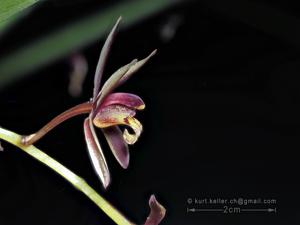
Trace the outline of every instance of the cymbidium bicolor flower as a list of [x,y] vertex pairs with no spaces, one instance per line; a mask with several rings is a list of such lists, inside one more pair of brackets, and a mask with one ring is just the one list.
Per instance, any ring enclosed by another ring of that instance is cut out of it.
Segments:
[[[135,60],[117,70],[101,87],[101,79],[103,74],[104,68],[112,42],[114,38],[120,19],[119,19],[110,33],[102,49],[96,70],[94,82],[93,96],[90,101],[80,104],[64,112],[56,117],[43,127],[37,132],[27,136],[23,136],[22,140],[22,144],[27,145],[33,144],[55,127],[64,121],[74,116],[82,114],[88,114],[88,116],[84,121],[84,132],[89,154],[92,164],[105,189],[110,184],[110,176],[108,167],[99,142],[95,131],[95,127],[100,128],[103,132],[106,139],[115,157],[123,168],[127,168],[129,163],[129,157],[128,144],[134,144],[138,139],[142,131],[142,125],[135,117],[136,111],[144,109],[145,105],[141,98],[133,94],[125,93],[112,93],[115,89],[129,79],[131,75],[144,65],[149,59],[149,58],[155,54],[156,50],[152,52],[149,56],[142,60]],[[149,199],[150,213],[143,225],[155,225],[159,224],[165,215],[166,210],[156,199],[153,194]],[[129,126],[133,132],[130,132],[126,129],[122,132],[119,126]]]
[[[141,98],[133,94],[125,93],[112,93],[115,89],[129,79],[131,75],[139,69],[155,54],[156,50],[152,52],[149,56],[144,59],[139,61],[136,59],[116,71],[104,84],[101,89],[101,79],[103,74],[104,68],[112,42],[114,38],[120,19],[119,19],[110,33],[102,49],[96,70],[94,81],[94,85],[93,96],[90,101],[83,103],[72,108],[59,115],[37,132],[31,135],[24,136],[22,140],[23,144],[27,145],[32,144],[38,140],[60,123],[74,116],[81,114],[88,113],[88,117],[84,121],[84,132],[90,158],[94,168],[102,183],[106,189],[110,182],[110,173],[101,147],[95,131],[95,127],[101,128],[108,143],[115,157],[123,168],[127,168],[129,163],[129,157],[128,144],[134,144],[138,139],[142,131],[142,125],[135,117],[136,111],[144,109],[145,105]],[[119,126],[129,126],[132,130],[130,133],[127,128],[122,132]]]

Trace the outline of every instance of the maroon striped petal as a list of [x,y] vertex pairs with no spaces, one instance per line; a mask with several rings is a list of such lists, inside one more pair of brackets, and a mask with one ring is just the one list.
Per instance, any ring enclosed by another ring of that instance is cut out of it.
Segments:
[[149,215],[144,225],[157,225],[161,222],[165,215],[166,211],[166,210],[156,199],[154,195],[152,195],[149,200],[149,205],[151,210]]
[[133,94],[127,93],[113,93],[111,94],[110,94],[104,99],[99,108],[99,110],[104,107],[111,105],[117,105],[115,104],[122,105],[123,105],[133,109],[141,110],[145,108],[145,104],[142,99],[138,96]]
[[113,154],[121,166],[125,169],[128,167],[129,163],[129,151],[127,143],[124,142],[123,136],[122,132],[118,126],[111,126],[113,127],[103,128],[102,130],[111,149],[113,153]]
[[99,92],[99,91],[101,83],[101,80],[106,62],[108,57],[109,52],[111,48],[112,43],[116,34],[116,31],[119,24],[121,20],[121,17],[119,17],[119,18],[108,36],[101,51],[95,74],[94,81],[93,100],[94,102]]
[[104,156],[101,147],[99,143],[93,126],[91,122],[90,118],[86,118],[84,122],[84,130],[85,138],[90,158],[95,171],[103,185],[105,189],[107,188],[110,182],[110,175],[108,167]]

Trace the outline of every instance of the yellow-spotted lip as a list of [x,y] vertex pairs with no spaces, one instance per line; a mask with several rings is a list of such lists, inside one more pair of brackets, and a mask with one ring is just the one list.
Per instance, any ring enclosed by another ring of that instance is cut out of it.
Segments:
[[134,144],[138,139],[142,131],[142,125],[135,117],[134,119],[135,114],[135,110],[127,107],[123,105],[109,105],[105,107],[101,107],[101,108],[98,112],[93,120],[93,124],[97,127],[101,128],[105,128],[113,126],[124,125],[129,126],[133,131],[133,133],[128,133],[130,132],[126,129],[124,130],[123,137],[126,143],[129,144]]

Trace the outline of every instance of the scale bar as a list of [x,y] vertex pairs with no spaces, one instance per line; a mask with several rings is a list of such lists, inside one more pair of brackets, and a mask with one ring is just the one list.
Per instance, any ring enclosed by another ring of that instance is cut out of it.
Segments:
[[[265,208],[249,209],[251,208],[246,209],[238,208],[234,208],[235,212],[234,210],[234,213],[249,212],[267,212],[271,213],[272,212],[276,213],[277,211],[277,209],[275,208]],[[214,209],[196,208],[187,208],[187,212],[220,212],[228,214],[233,213],[233,212],[229,212],[224,209]]]

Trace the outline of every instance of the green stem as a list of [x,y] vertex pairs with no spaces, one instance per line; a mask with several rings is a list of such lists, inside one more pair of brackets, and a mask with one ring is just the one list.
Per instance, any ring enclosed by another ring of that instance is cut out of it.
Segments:
[[28,154],[52,169],[63,177],[68,181],[80,191],[82,192],[112,219],[116,224],[123,225],[134,225],[130,221],[101,196],[91,187],[87,184],[85,180],[80,177],[61,164],[57,161],[46,154],[34,146],[32,145],[26,146],[21,143],[22,136],[8,130],[4,129],[0,127],[0,138],[18,147]]

